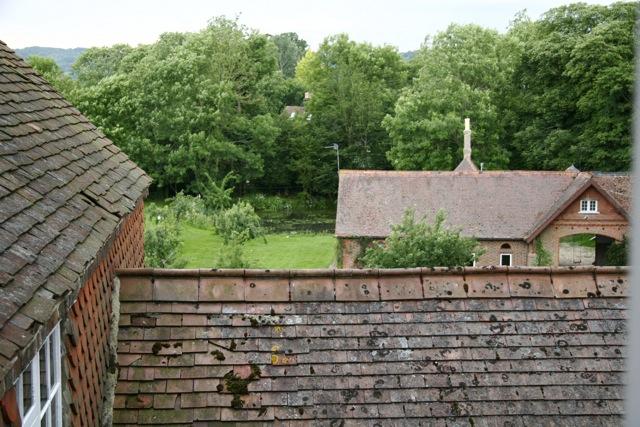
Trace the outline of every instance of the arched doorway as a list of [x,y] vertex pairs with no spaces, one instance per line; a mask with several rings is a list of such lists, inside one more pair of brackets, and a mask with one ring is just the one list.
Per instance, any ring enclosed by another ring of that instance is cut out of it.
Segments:
[[585,266],[594,265],[598,266],[607,265],[607,252],[611,246],[616,240],[608,236],[593,234],[584,233],[565,236],[560,239],[559,246],[559,266]]

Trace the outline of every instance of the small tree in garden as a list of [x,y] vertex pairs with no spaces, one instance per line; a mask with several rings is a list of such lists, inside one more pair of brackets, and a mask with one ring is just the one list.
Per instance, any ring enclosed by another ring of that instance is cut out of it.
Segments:
[[223,242],[215,267],[230,268],[243,268],[248,266],[244,257],[244,244],[248,241],[259,237],[264,236],[264,230],[261,226],[261,221],[259,216],[255,212],[253,206],[245,202],[239,202],[228,209],[220,211],[214,218],[214,227],[218,235],[222,236]]
[[476,239],[461,236],[460,231],[446,228],[444,224],[446,217],[445,211],[439,211],[436,215],[434,223],[430,224],[424,219],[420,221],[415,221],[415,214],[413,210],[407,210],[401,223],[393,226],[391,233],[382,243],[377,243],[367,249],[361,260],[364,266],[379,268],[442,267],[451,267],[468,265],[474,258],[480,256],[484,251],[480,248]]
[[179,226],[170,208],[151,205],[148,209],[148,220],[145,226],[144,238],[145,254],[145,265],[149,267],[164,268],[181,268],[186,265],[186,261],[179,258],[178,254],[182,244],[181,234]]

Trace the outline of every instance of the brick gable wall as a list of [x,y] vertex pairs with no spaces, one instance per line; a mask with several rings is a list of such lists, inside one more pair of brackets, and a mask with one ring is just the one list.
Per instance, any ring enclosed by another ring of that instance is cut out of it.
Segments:
[[98,426],[101,422],[101,414],[104,395],[105,378],[108,370],[113,364],[109,359],[109,321],[111,314],[111,298],[115,269],[142,267],[144,258],[143,219],[143,203],[141,200],[135,209],[122,223],[114,240],[104,251],[104,255],[80,290],[76,300],[69,311],[69,316],[65,326],[66,333],[64,339],[66,353],[63,380],[67,379],[67,389],[64,394],[65,406],[71,410],[66,413],[68,423],[74,426]]

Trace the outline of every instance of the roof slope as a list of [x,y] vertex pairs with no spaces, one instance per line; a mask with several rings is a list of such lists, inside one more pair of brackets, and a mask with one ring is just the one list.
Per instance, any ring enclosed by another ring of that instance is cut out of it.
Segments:
[[13,364],[18,351],[29,346],[38,335],[40,326],[49,320],[56,305],[67,293],[76,291],[82,283],[88,268],[116,229],[122,217],[133,210],[136,202],[146,193],[151,179],[79,112],[11,50],[0,41],[0,389],[6,372]]
[[380,425],[419,425],[419,419],[429,418],[427,425],[616,425],[621,423],[626,331],[626,272],[613,270],[553,271],[539,269],[487,270],[470,269],[434,274],[431,270],[389,271],[244,272],[140,271],[121,274],[121,311],[118,349],[119,375],[114,405],[114,424],[193,424],[220,421],[286,421],[294,425],[371,425],[382,420],[394,420]]
[[[439,209],[443,209],[448,213],[447,224],[461,228],[463,234],[481,239],[523,239],[557,206],[573,194],[572,189],[578,189],[592,178],[591,173],[532,171],[439,172],[421,171],[360,171],[342,170],[340,174],[336,226],[336,235],[340,237],[387,237],[392,225],[400,222],[405,209],[414,208],[418,217],[426,216],[431,220]],[[629,187],[619,183],[617,197],[628,197]],[[596,177],[603,181],[608,178]]]

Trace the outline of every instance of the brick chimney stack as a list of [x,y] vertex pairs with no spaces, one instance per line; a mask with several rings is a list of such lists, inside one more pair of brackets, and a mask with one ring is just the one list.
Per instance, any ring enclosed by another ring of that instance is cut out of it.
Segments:
[[470,120],[469,118],[465,118],[464,140],[463,157],[466,160],[471,160],[471,155],[472,151],[471,146],[471,137]]

